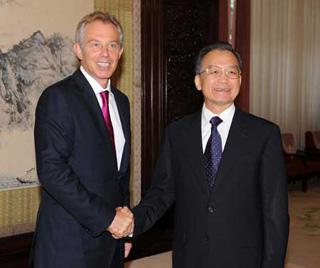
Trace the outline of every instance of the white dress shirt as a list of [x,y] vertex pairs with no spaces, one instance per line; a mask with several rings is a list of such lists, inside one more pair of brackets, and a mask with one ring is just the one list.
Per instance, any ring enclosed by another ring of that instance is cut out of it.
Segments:
[[122,156],[125,142],[125,139],[120,118],[114,95],[111,90],[110,82],[110,78],[108,82],[107,88],[103,88],[93,77],[88,74],[82,66],[81,65],[80,69],[83,74],[88,81],[92,88],[95,94],[101,109],[102,109],[102,99],[100,95],[100,93],[104,91],[108,91],[109,93],[109,111],[112,124],[113,127],[115,144],[116,153],[118,169],[119,170],[120,168]]
[[206,146],[206,145],[211,134],[211,125],[210,121],[212,117],[217,116],[223,121],[218,125],[217,129],[221,137],[222,146],[222,150],[223,152],[225,146],[231,125],[232,121],[235,111],[235,105],[233,104],[224,111],[218,115],[213,113],[208,109],[206,108],[205,104],[203,104],[201,120],[202,145],[203,151],[204,153]]

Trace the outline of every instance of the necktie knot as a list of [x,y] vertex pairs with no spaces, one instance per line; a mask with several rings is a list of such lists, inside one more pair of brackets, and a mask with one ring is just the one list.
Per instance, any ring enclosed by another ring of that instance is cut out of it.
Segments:
[[216,116],[215,116],[211,118],[210,123],[213,125],[211,126],[216,126],[217,127],[222,121],[220,117]]
[[100,92],[100,94],[102,101],[102,105],[104,106],[108,105],[109,92],[107,91],[102,91],[104,92]]

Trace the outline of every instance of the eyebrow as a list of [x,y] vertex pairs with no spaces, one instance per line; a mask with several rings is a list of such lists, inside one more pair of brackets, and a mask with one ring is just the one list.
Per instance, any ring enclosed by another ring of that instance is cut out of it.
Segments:
[[[105,42],[95,39],[91,39],[87,41],[87,43],[94,42],[105,43]],[[106,43],[116,43],[120,44],[120,41],[116,40],[112,40]]]
[[227,65],[223,67],[222,67],[218,65],[208,65],[205,69],[213,67],[224,68],[229,68],[227,67],[234,68],[240,68],[239,65]]
[[94,42],[101,42],[99,40],[95,39],[91,39],[87,41],[87,43]]

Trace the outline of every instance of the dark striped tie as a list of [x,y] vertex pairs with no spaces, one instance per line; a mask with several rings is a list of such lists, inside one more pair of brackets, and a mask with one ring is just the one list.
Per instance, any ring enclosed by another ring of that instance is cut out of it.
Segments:
[[208,140],[204,154],[204,162],[205,172],[207,179],[208,185],[210,190],[214,187],[215,179],[218,169],[222,154],[222,146],[221,137],[217,129],[218,125],[223,121],[218,117],[217,116],[212,118],[210,121],[211,125],[211,134]]

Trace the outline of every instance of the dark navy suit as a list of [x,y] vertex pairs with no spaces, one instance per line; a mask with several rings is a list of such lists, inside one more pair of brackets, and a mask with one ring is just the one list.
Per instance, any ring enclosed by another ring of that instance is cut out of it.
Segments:
[[122,242],[114,239],[106,230],[113,220],[116,206],[129,205],[129,193],[128,189],[129,177],[130,143],[130,126],[129,103],[127,97],[116,88],[112,87],[119,113],[125,138],[125,143],[120,170],[118,171],[115,153],[104,122],[102,113],[94,92],[82,73],[78,70],[72,75],[46,89],[40,97],[36,111],[35,134],[36,159],[38,176],[43,188],[41,202],[38,215],[33,248],[33,260],[35,268],[110,268],[113,260],[123,258]]
[[236,109],[217,174],[213,191],[209,191],[204,172],[203,154],[201,128],[201,111],[175,122],[168,126],[157,164],[151,187],[139,205],[134,209],[135,225],[135,235],[147,230],[154,224],[171,204],[175,201],[175,224],[173,250],[173,268],[283,268],[288,236],[287,186],[279,128],[275,124]]

